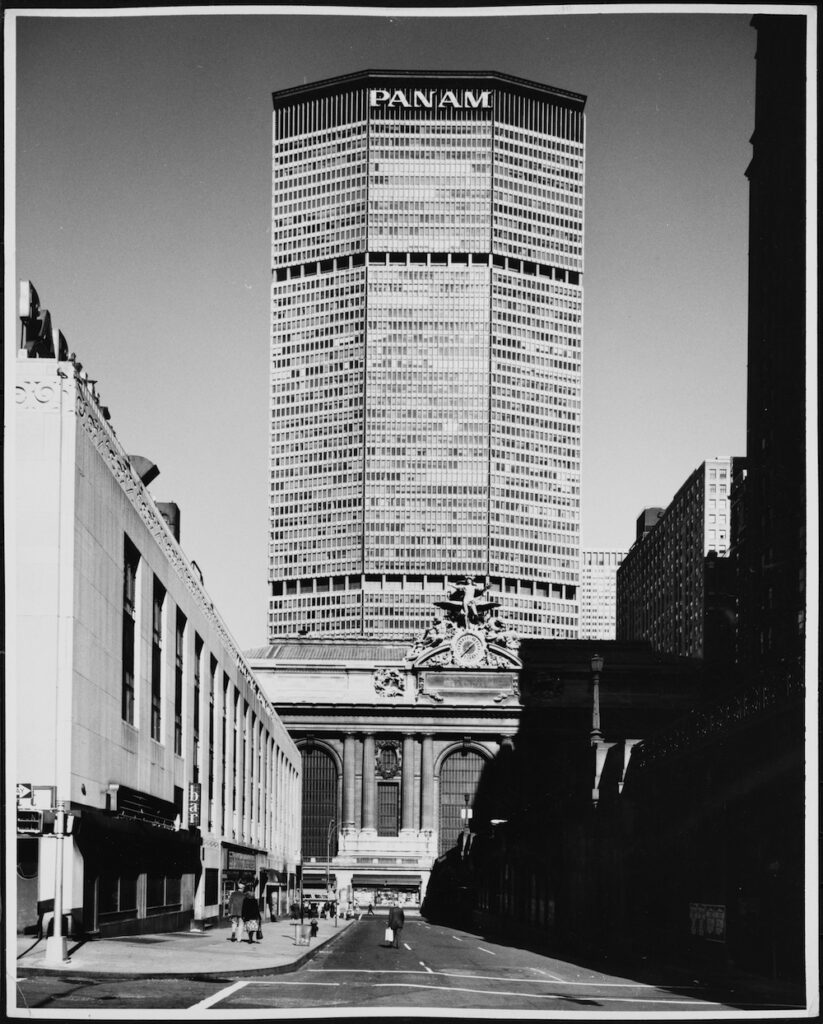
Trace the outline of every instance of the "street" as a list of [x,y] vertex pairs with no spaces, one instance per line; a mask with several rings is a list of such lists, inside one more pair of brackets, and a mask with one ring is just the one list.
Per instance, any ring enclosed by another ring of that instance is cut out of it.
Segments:
[[656,984],[610,975],[525,950],[499,944],[472,933],[415,919],[407,920],[398,950],[384,945],[385,918],[362,919],[296,971],[262,976],[137,979],[96,979],[92,976],[42,976],[23,979],[18,986],[18,1005],[33,1010],[190,1010],[202,1016],[209,1010],[227,1014],[266,1009],[287,1015],[294,1010],[362,1009],[377,1012],[408,1009],[440,1011],[461,1010],[546,1012],[567,1011],[648,1013],[729,1009],[788,1009],[790,1004],[760,1001],[752,994],[711,992],[688,979]]

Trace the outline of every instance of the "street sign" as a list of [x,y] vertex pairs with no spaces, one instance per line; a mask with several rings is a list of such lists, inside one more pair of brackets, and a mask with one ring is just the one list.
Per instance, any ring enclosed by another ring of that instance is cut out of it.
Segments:
[[18,804],[30,802],[32,797],[32,783],[18,783],[16,787],[16,796]]

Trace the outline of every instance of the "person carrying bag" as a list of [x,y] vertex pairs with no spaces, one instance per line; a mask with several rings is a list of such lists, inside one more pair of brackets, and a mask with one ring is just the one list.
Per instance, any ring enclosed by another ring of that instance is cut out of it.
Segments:
[[248,942],[253,945],[257,939],[262,938],[262,934],[259,907],[256,898],[248,891],[244,898],[242,908],[242,918],[244,923],[244,927],[248,935]]

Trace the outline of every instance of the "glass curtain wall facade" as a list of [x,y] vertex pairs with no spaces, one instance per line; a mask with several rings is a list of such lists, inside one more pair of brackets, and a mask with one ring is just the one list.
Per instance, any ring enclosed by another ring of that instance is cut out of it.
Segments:
[[470,572],[505,597],[508,618],[526,636],[575,638],[578,622],[584,147],[584,97],[498,74],[367,72],[274,94],[271,398],[270,638],[310,631],[341,635],[410,635],[426,626],[449,578]]

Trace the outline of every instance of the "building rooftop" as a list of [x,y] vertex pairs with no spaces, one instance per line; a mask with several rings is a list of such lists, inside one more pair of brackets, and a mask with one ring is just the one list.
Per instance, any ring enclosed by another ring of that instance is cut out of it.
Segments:
[[483,81],[492,86],[497,85],[532,97],[551,98],[560,103],[581,108],[585,105],[587,96],[500,72],[485,70],[472,71],[455,70],[391,69],[365,69],[358,72],[317,81],[277,91],[272,94],[275,107],[291,102],[303,95],[322,95],[326,93],[338,92],[343,88],[367,82],[393,82],[397,84],[437,80],[444,88],[449,85],[464,86],[469,83]]

